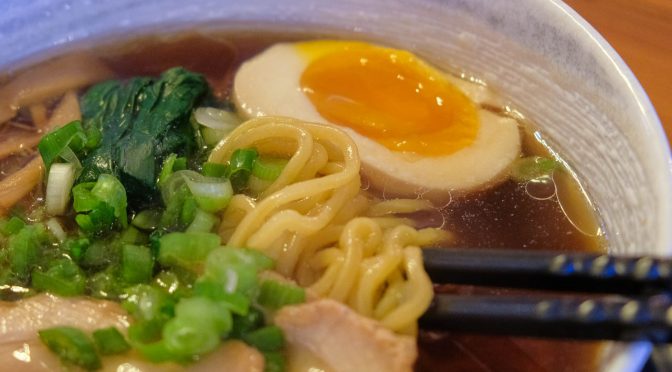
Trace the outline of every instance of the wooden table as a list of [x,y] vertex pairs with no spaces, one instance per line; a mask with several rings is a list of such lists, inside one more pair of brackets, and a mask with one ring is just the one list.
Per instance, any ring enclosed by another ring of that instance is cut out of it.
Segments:
[[616,50],[632,70],[648,94],[663,124],[669,140],[672,140],[672,0],[564,0],[598,30]]

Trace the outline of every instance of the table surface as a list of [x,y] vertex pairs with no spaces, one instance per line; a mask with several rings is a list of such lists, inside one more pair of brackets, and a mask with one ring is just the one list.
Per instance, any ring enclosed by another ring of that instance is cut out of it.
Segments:
[[564,0],[600,32],[625,61],[634,73],[648,94],[659,116],[667,134],[668,140],[672,140],[672,0]]

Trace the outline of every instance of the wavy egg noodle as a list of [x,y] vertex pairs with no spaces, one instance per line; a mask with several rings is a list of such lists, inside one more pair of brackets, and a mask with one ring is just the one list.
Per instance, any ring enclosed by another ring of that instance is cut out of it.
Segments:
[[235,195],[222,217],[219,233],[228,245],[249,247],[263,252],[276,260],[276,270],[319,295],[343,302],[361,314],[378,320],[386,327],[399,333],[416,334],[417,320],[428,307],[433,296],[432,283],[424,270],[420,246],[436,243],[447,238],[447,232],[436,228],[416,229],[412,219],[398,216],[434,208],[425,200],[398,199],[379,201],[360,189],[360,160],[354,143],[345,133],[332,127],[281,117],[263,117],[250,120],[238,127],[212,151],[209,161],[225,163],[236,149],[254,147],[263,155],[287,157],[289,161],[277,180],[255,198],[241,194]]

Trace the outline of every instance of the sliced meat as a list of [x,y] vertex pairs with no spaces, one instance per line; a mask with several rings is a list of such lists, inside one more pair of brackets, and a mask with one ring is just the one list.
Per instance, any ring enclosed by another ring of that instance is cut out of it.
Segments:
[[[114,302],[83,298],[63,298],[46,294],[42,294],[16,302],[0,302],[0,370],[29,372],[34,371],[50,371],[62,369],[60,360],[39,339],[38,330],[56,326],[73,326],[88,332],[113,326],[124,332],[129,324],[129,317],[119,304]],[[143,359],[133,351],[120,355],[104,358],[102,371],[149,372],[167,372],[188,370],[198,372],[212,371],[251,372],[264,372],[264,358],[260,352],[239,341],[231,341],[225,343],[216,351],[204,357],[201,361],[186,368],[181,365],[172,363],[154,364]]]
[[256,349],[240,341],[228,341],[223,344],[220,349],[206,356],[199,362],[189,367],[188,371],[193,372],[224,371],[231,372],[263,372],[265,364],[263,355]]
[[80,328],[87,331],[113,326],[124,330],[129,324],[128,316],[119,304],[113,302],[81,298],[62,298],[47,294],[42,294],[15,302],[0,302],[0,343],[29,340],[37,337],[37,331],[46,328],[57,326],[71,326]]
[[290,347],[297,347],[306,349],[329,366],[334,372],[364,371],[377,372],[411,371],[417,355],[415,339],[411,337],[398,335],[383,327],[376,321],[363,317],[341,303],[326,298],[314,302],[282,308],[275,316],[275,324],[282,328]]

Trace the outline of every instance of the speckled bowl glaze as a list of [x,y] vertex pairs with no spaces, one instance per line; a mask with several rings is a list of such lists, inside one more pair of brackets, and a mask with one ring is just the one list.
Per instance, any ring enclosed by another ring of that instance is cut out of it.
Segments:
[[[243,1],[203,0],[1,0],[0,5],[0,68],[5,69],[107,39],[139,33],[151,33],[200,28],[251,30],[262,28],[328,33],[378,41],[414,51],[441,67],[479,77],[484,80],[537,125],[574,168],[591,198],[599,209],[613,253],[670,255],[672,251],[672,164],[669,147],[658,118],[644,91],[624,62],[597,32],[565,4],[556,0],[340,0],[249,0]],[[604,368],[610,370],[637,370],[649,348],[646,344],[616,345],[605,360]]]

